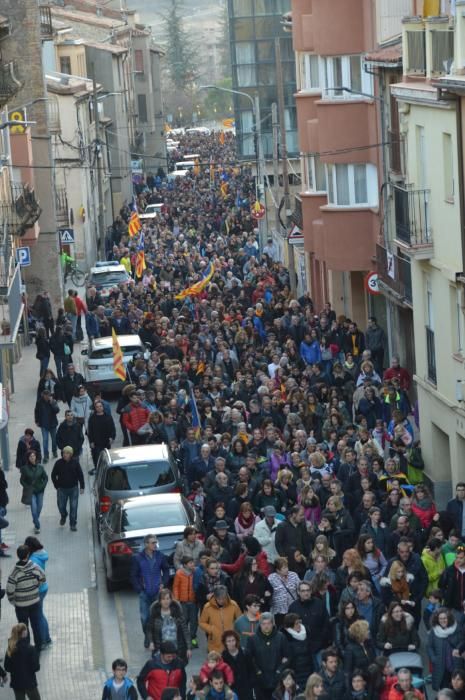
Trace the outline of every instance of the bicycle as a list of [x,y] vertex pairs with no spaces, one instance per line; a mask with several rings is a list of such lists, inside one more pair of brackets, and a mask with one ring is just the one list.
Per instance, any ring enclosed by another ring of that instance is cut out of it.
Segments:
[[71,276],[71,280],[75,286],[82,286],[85,280],[85,272],[80,269],[77,264],[76,261],[68,262],[67,268],[65,272],[64,281],[66,282],[67,278]]

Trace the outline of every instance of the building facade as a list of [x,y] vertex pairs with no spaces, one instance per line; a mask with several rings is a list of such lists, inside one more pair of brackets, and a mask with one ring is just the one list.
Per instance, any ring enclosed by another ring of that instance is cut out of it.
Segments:
[[[275,40],[279,37],[284,90],[285,118],[288,154],[293,157],[298,153],[296,114],[294,95],[296,86],[294,53],[292,47],[292,36],[284,32],[282,25],[282,15],[290,10],[292,0],[228,0],[228,10],[232,73],[232,88],[237,91],[244,92],[254,98],[258,96],[260,105],[261,139],[265,158],[271,159],[273,154],[272,104],[277,102],[276,84],[277,80]],[[250,100],[243,96],[233,95],[238,154],[240,158],[252,159],[256,153],[254,134],[254,116]]]

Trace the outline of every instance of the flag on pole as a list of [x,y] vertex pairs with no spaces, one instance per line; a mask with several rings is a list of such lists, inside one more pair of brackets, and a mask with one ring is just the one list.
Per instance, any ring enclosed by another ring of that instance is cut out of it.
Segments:
[[128,226],[128,233],[131,238],[135,236],[141,230],[142,226],[138,213],[135,210],[131,215]]
[[126,377],[126,371],[124,365],[123,359],[123,355],[118,339],[115,329],[113,327],[112,332],[112,337],[113,359],[113,370],[116,375],[121,381],[125,381]]
[[228,194],[228,183],[226,182],[222,182],[221,186],[220,184],[220,189],[224,199],[225,198],[226,198]]
[[137,247],[136,261],[135,264],[135,272],[136,278],[141,279],[146,268],[145,255],[145,236],[143,231],[141,230]]
[[192,415],[192,427],[194,430],[196,439],[199,439],[201,431],[201,425],[200,418],[195,398],[192,390],[191,389],[189,404]]
[[220,134],[219,139],[219,143],[222,145],[224,145],[225,141],[225,136],[224,131],[221,131]]
[[178,294],[175,297],[176,300],[183,300],[187,297],[196,296],[200,295],[202,291],[206,288],[212,278],[215,271],[214,265],[210,262],[205,271],[202,279],[195,283]]
[[205,362],[201,360],[198,363],[197,369],[196,371],[196,375],[202,374],[205,372],[206,366]]
[[200,173],[199,160],[196,158],[194,162],[195,164],[193,170],[193,175],[197,177]]

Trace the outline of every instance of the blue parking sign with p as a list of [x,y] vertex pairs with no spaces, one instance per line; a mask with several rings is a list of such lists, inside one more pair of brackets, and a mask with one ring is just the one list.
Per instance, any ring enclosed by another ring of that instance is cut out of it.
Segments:
[[26,246],[24,247],[20,247],[16,249],[16,259],[17,263],[19,263],[21,267],[30,266],[31,262],[30,247]]

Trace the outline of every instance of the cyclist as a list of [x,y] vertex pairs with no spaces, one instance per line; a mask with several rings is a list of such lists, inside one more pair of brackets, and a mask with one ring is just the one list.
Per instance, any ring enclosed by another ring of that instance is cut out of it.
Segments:
[[65,282],[69,274],[71,274],[72,268],[72,264],[76,261],[70,255],[69,256],[63,248],[60,253],[60,260]]

